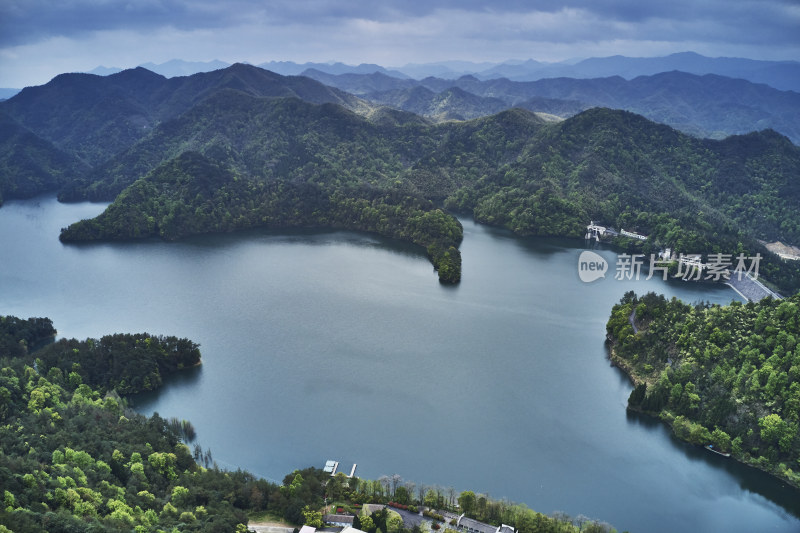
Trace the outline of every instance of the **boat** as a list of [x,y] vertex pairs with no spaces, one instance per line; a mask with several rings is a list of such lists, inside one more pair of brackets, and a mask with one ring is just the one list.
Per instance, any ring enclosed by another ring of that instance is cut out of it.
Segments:
[[705,446],[705,448],[712,452],[720,455],[724,457],[730,457],[731,455],[732,454],[726,452],[722,452],[714,448],[714,446],[709,444]]

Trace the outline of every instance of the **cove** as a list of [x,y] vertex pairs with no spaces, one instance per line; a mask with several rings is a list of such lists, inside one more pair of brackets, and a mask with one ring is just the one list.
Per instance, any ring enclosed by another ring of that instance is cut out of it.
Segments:
[[[192,420],[200,442],[224,468],[242,468],[275,480],[294,469],[336,458],[347,467],[356,461],[361,478],[397,473],[407,480],[505,497],[547,514],[557,510],[610,522],[621,531],[800,531],[799,493],[767,475],[675,440],[658,421],[625,413],[630,382],[608,362],[604,344],[605,326],[612,305],[628,290],[653,290],[688,301],[728,302],[739,297],[727,287],[639,280],[615,281],[612,274],[589,284],[580,281],[577,268],[582,242],[550,239],[524,239],[464,220],[463,282],[457,287],[440,286],[422,250],[369,235],[345,232],[261,231],[198,237],[174,243],[152,241],[64,246],[58,240],[58,229],[78,219],[93,216],[105,207],[97,204],[63,205],[50,198],[6,203],[0,210],[0,301],[2,314],[51,317],[62,336],[83,338],[117,332],[146,332],[185,336],[201,344],[204,365],[178,376],[158,392],[134,398],[137,410]],[[595,249],[613,266],[615,252]]]

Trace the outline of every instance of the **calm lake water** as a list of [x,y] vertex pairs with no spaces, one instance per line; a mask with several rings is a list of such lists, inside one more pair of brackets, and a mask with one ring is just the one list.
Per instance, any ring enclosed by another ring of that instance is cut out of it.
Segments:
[[[360,477],[397,473],[408,480],[508,498],[545,513],[583,514],[632,532],[719,531],[800,532],[800,493],[761,473],[675,440],[659,422],[626,414],[625,405],[632,386],[608,361],[604,344],[605,324],[612,306],[628,290],[657,291],[686,300],[726,303],[739,297],[729,288],[657,281],[614,281],[611,276],[586,285],[577,278],[577,261],[582,242],[559,240],[523,239],[464,220],[463,281],[458,287],[440,286],[427,258],[418,249],[368,235],[345,232],[249,232],[166,243],[158,241],[64,246],[57,240],[59,227],[98,214],[104,206],[96,204],[62,205],[47,197],[31,201],[7,203],[0,211],[0,314],[52,317],[60,336],[86,338],[117,332],[146,332],[189,337],[202,345],[203,367],[185,372],[157,393],[135,398],[139,411],[192,420],[200,442],[223,467],[240,467],[278,481],[289,471],[336,458],[347,472],[357,462]],[[616,254],[599,250],[613,267]]]

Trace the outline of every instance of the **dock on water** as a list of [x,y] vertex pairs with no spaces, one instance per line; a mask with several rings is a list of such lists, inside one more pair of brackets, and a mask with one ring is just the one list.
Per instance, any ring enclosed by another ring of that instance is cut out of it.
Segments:
[[335,475],[338,468],[339,462],[337,461],[331,460],[327,460],[325,466],[322,470],[329,473],[333,476]]
[[[324,472],[330,473],[331,476],[335,476],[337,472],[339,466],[339,462],[334,460],[329,460],[325,462],[325,466],[323,469]],[[357,466],[358,465],[354,463],[351,470],[349,475],[347,475],[348,479],[354,477]]]

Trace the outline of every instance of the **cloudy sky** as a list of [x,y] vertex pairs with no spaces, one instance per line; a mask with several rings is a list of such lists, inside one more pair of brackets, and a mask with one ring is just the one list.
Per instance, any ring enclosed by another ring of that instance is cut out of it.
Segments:
[[800,59],[800,0],[497,0],[492,2],[471,0],[0,0],[0,88],[42,84],[61,72],[91,70],[98,66],[130,67],[147,62],[161,63],[176,58],[192,61],[263,62],[274,60],[359,63],[366,62],[390,66],[455,59],[479,62],[530,58],[547,61],[615,55],[646,57],[691,50],[708,56],[746,57],[756,59]]

